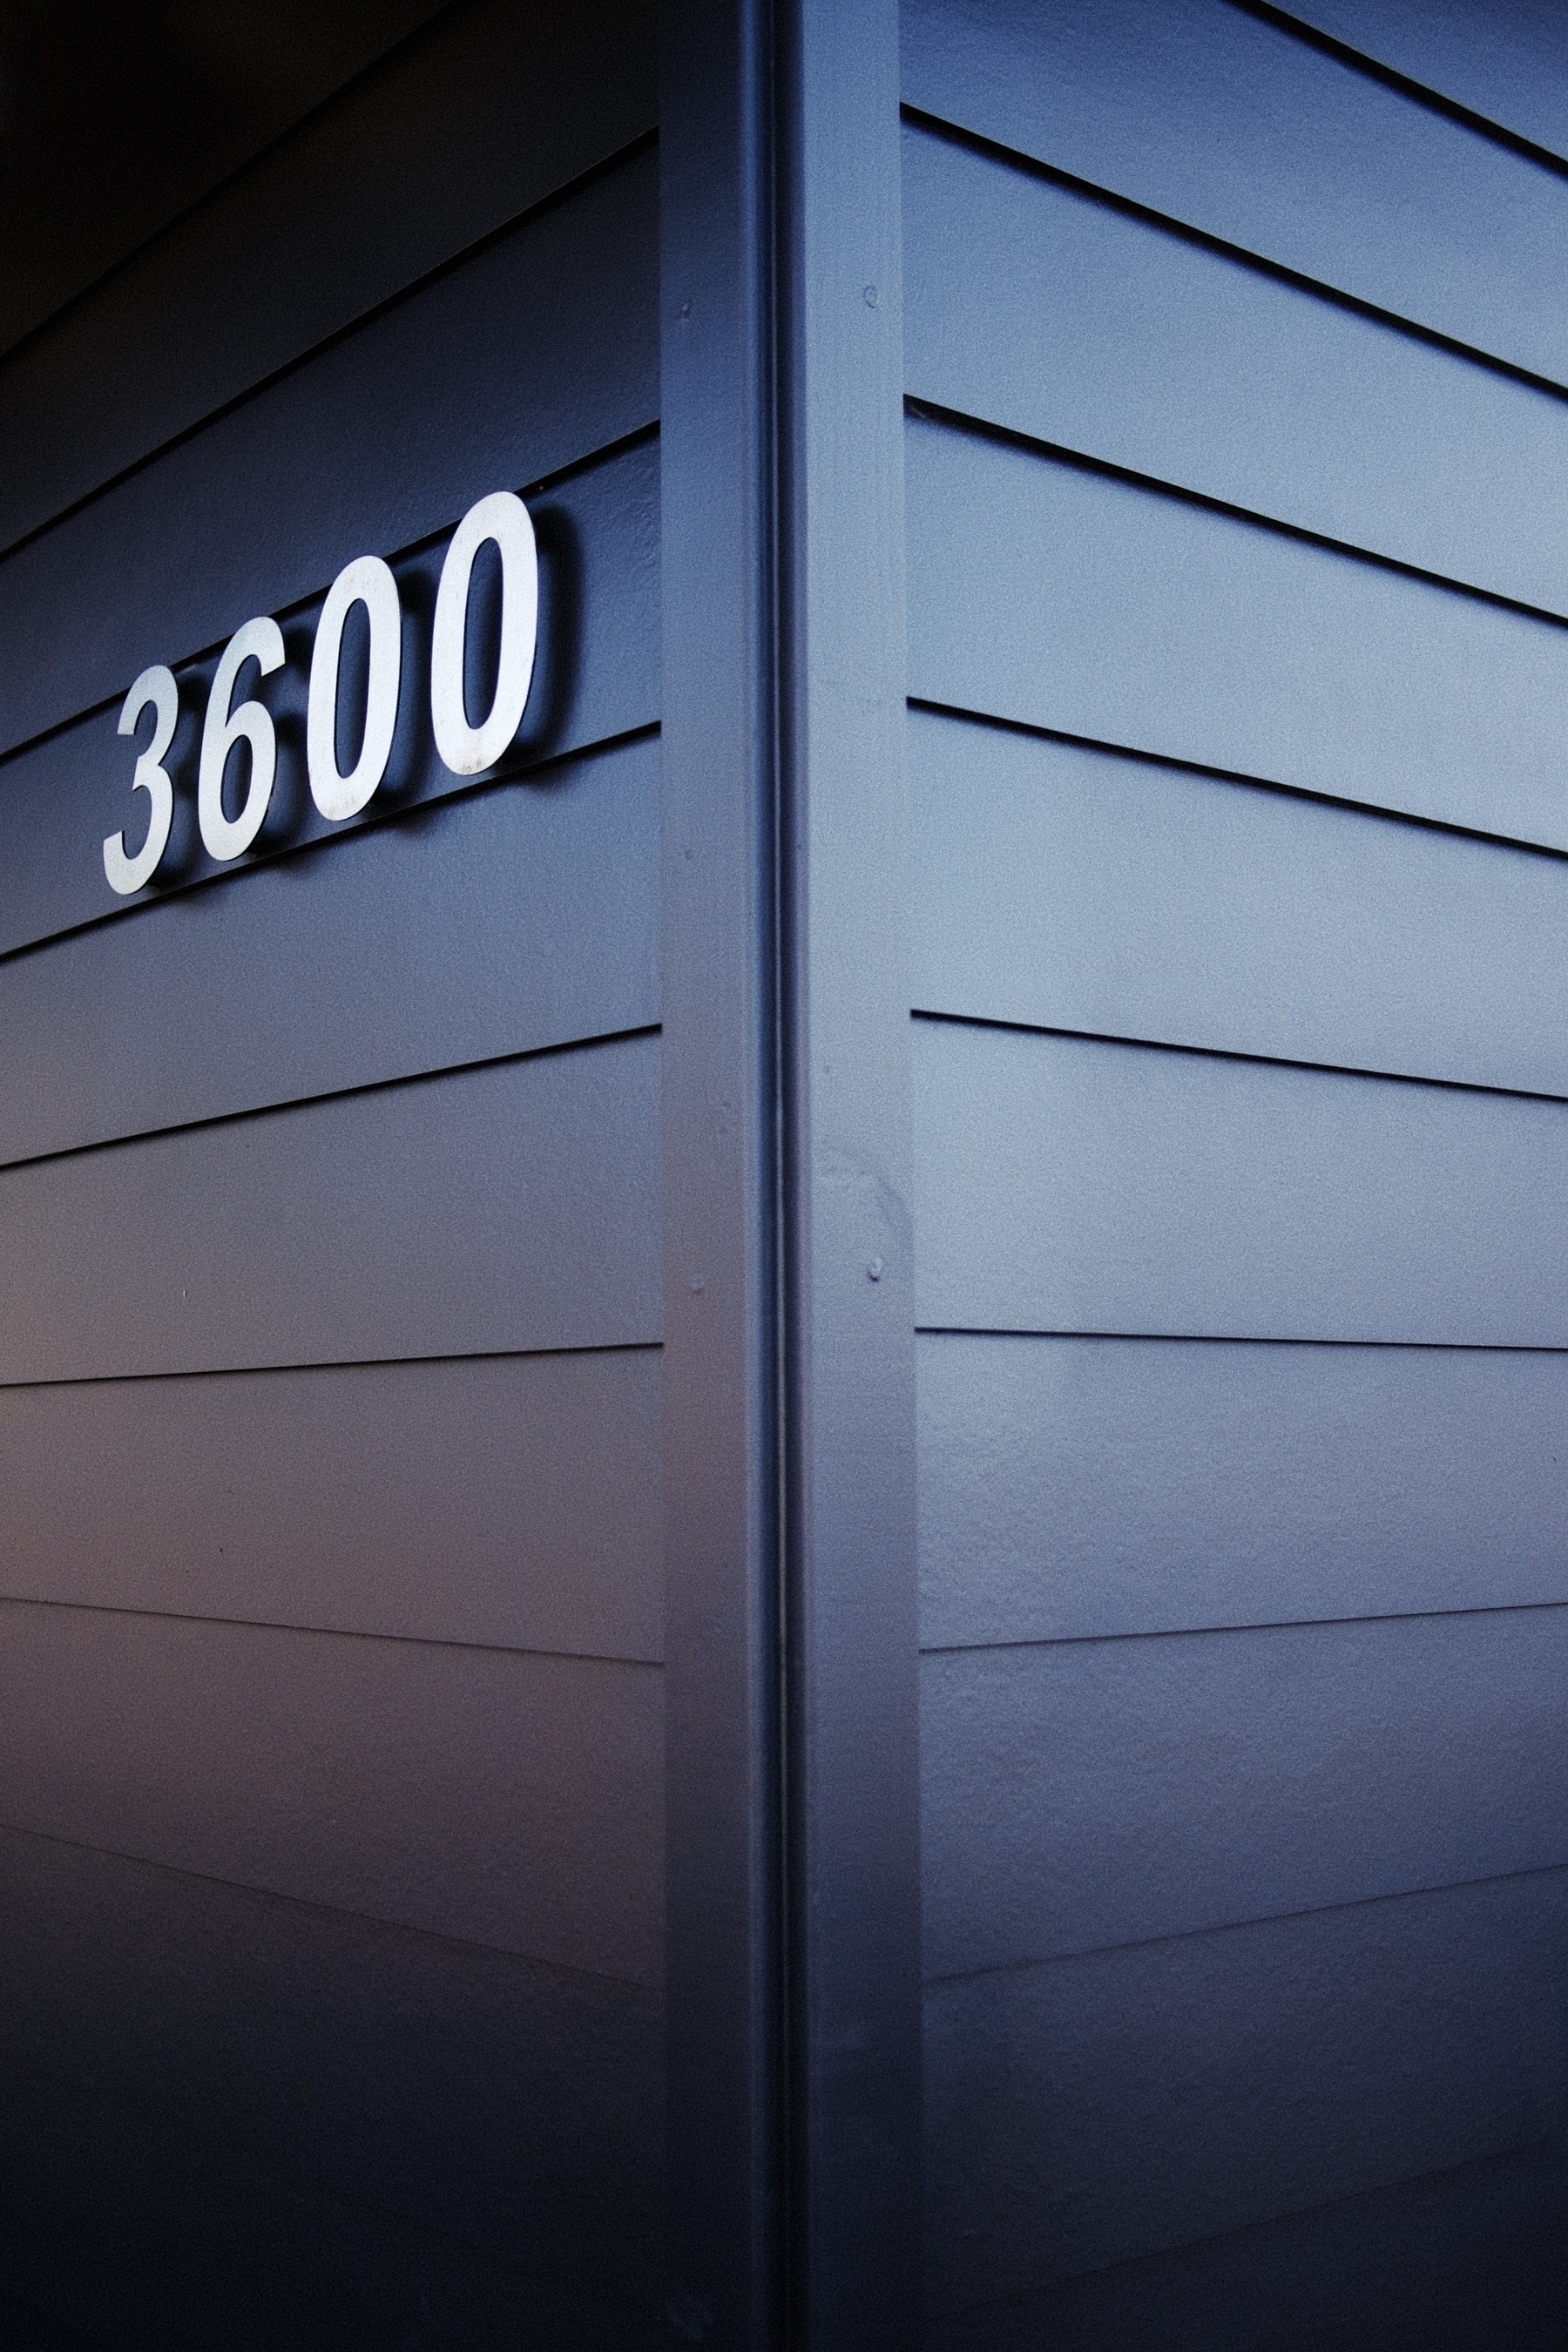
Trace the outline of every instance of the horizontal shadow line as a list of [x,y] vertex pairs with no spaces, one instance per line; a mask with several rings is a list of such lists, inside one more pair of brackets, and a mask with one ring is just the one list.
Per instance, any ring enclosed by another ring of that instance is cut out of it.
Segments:
[[921,1657],[965,1656],[1145,1643],[1179,1642],[1282,1632],[1303,1633],[1339,1627],[1540,1614],[1568,1610],[1567,1593],[1560,1600],[1471,1604],[1461,1607],[1373,1611],[1312,1618],[1267,1619],[1237,1622],[1159,1627],[1013,1639],[921,1644]]
[[[642,153],[657,150],[658,133],[654,128],[547,194],[283,362],[258,378],[0,549],[0,569],[34,544],[217,425],[533,222],[565,205]],[[65,308],[68,310],[89,299],[97,286],[132,268],[138,257],[222,191],[216,187],[170,223]],[[63,312],[39,325],[39,337],[58,323]],[[18,346],[0,359],[0,366],[24,347]],[[250,162],[259,163],[270,150]],[[233,176],[242,177],[249,163]]]
[[1397,576],[1489,607],[1502,610],[1556,630],[1568,630],[1568,613],[1558,612],[1310,529],[1026,432],[911,394],[905,396],[906,415],[972,439],[988,441],[1070,470],[1103,478],[1327,553],[1340,559]]
[[[1096,182],[1085,178],[993,137],[907,102],[900,107],[901,120],[944,143],[981,155],[1025,176],[1053,185],[1168,236],[1421,344],[1560,401],[1568,400],[1568,387],[1562,381],[1342,288]],[[1542,150],[1530,160],[1545,161],[1561,173],[1568,169]],[[1245,6],[1247,0],[1231,0],[1231,5]]]
[[1331,58],[1359,75],[1406,99],[1429,112],[1466,129],[1562,179],[1568,179],[1568,158],[1500,121],[1316,26],[1267,0],[1230,0],[1230,5],[1305,46]]
[[911,1009],[911,1019],[929,1027],[957,1028],[1097,1045],[1194,1059],[1352,1078],[1379,1086],[1419,1087],[1436,1091],[1563,1106],[1568,1103],[1568,1095],[1490,1082],[1447,1077],[1190,1043],[918,1007]]
[[905,698],[910,711],[989,730],[1081,751],[1144,766],[1372,817],[1387,824],[1415,828],[1560,862],[1568,861],[1568,847],[1544,843],[1401,808],[1152,750],[916,695]]
[[1045,1956],[924,1977],[921,1982],[926,1990],[1005,1977],[1015,1977],[1073,1961],[1192,1942],[1204,1937],[1239,1936],[1256,1927],[1418,1901],[1438,1895],[1542,1880],[1563,1875],[1568,1869],[1567,1862],[1543,1864],[1522,1870],[1487,1874],[1473,1878],[1424,1884],[1381,1894],[1273,1912],[1162,1934],[1072,1948]]
[[619,1667],[662,1674],[665,1660],[617,1652],[578,1650],[543,1644],[427,1633],[408,1633],[375,1628],[323,1625],[298,1619],[254,1617],[123,1603],[75,1601],[46,1593],[31,1594],[0,1590],[0,1612],[9,1609],[44,1610],[79,1616],[283,1633],[331,1643],[368,1643],[432,1650],[447,1650]]
[[636,1979],[554,1960],[475,1938],[418,1927],[381,1913],[363,1911],[289,1894],[247,1880],[225,1877],[79,1837],[37,1829],[0,1818],[0,1836],[8,1835],[152,1871],[180,1882],[225,1888],[294,1912],[362,1923],[423,1942],[483,1952],[557,1976],[587,1983],[614,1985],[641,1993],[656,1993],[658,1989]]
[[1568,1355],[1568,1344],[1492,1341],[1454,1341],[1281,1334],[1119,1330],[1083,1328],[916,1323],[917,1337],[1088,1342],[1150,1346],[1254,1347],[1376,1350],[1408,1353],[1545,1356]]
[[429,1070],[413,1072],[206,1116],[153,1129],[139,1130],[32,1155],[0,1164],[0,1190],[5,1176],[24,1171],[221,1129],[251,1124],[341,1102],[414,1089],[511,1066],[564,1059],[573,1055],[660,1036],[660,1024],[654,1023],[629,1029],[590,1034]]
[[530,1349],[489,1349],[377,1358],[330,1359],[305,1361],[91,1374],[18,1381],[0,1381],[0,1394],[88,1388],[132,1386],[154,1382],[256,1380],[468,1364],[521,1362],[552,1359],[614,1355],[662,1354],[662,1339],[613,1341]]
[[201,1371],[87,1371],[54,1381],[0,1381],[0,1395],[30,1388],[138,1388],[150,1381],[271,1381],[305,1378],[320,1371],[393,1371],[442,1364],[531,1364],[559,1355],[663,1355],[663,1341],[657,1339],[608,1339],[575,1348],[475,1348],[437,1355],[348,1355],[319,1358],[305,1364],[219,1364]]

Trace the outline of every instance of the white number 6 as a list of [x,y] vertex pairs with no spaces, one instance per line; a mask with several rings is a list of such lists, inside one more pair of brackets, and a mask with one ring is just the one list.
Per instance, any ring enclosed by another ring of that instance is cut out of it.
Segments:
[[145,669],[132,686],[120,716],[118,732],[121,737],[133,734],[143,709],[150,704],[156,708],[157,720],[151,742],[136,760],[132,790],[146,792],[152,804],[143,847],[132,856],[127,852],[123,831],[105,839],[103,845],[104,872],[110,887],[119,895],[131,896],[149,883],[166,849],[173,823],[174,793],[172,781],[161,763],[170,747],[178,723],[179,703],[177,684],[169,667],[159,665]]
[[[265,616],[247,621],[228,643],[214,677],[205,720],[198,773],[198,815],[203,842],[214,860],[228,863],[249,847],[259,831],[269,803],[276,769],[276,736],[271,714],[263,704],[250,698],[231,710],[230,701],[238,673],[253,658],[264,677],[283,666],[286,649],[277,621]],[[224,773],[229,750],[240,737],[247,739],[252,755],[247,796],[237,817],[226,816],[221,801]]]

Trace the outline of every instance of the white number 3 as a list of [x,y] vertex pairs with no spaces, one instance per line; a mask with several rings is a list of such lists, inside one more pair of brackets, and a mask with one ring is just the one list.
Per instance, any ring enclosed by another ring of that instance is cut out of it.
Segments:
[[103,845],[104,870],[110,887],[119,895],[130,896],[147,885],[162,858],[170,838],[174,810],[174,785],[162,762],[172,744],[180,714],[177,681],[169,668],[161,665],[145,669],[132,687],[121,713],[118,730],[121,736],[132,735],[144,708],[154,705],[158,718],[151,742],[136,760],[132,789],[146,793],[152,804],[148,828],[142,848],[133,856],[127,852],[123,831],[105,839]]

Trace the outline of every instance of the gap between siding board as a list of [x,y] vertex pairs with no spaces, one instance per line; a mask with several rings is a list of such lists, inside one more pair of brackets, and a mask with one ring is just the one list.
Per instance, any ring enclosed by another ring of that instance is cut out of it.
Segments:
[[37,1380],[0,1381],[0,1395],[12,1391],[129,1385],[150,1381],[266,1379],[277,1377],[417,1366],[531,1360],[545,1358],[663,1352],[663,1340],[626,1340],[526,1349],[481,1349],[426,1355],[326,1360],[207,1369],[119,1372]]
[[1065,190],[1333,306],[1558,400],[1568,400],[1568,385],[1409,317],[1392,310],[1095,182],[1089,181],[976,131],[906,102],[900,106],[901,120],[931,136]]
[[1008,1020],[998,1017],[913,1007],[910,1020],[941,1025],[1095,1044],[1215,1061],[1346,1076],[1377,1085],[1417,1087],[1438,1090],[1568,1106],[1568,1096],[1538,1089],[1318,1061],[1220,1047]]
[[[400,289],[174,435],[0,550],[0,565],[224,419],[407,301],[415,299],[448,275],[547,213],[570,201],[612,172],[658,146],[657,127],[646,132]],[[116,268],[132,266],[136,255]],[[41,322],[40,333],[54,322]],[[95,290],[83,289],[83,300]]]
[[1091,474],[1326,552],[1556,628],[1568,630],[1568,614],[1296,524],[1200,491],[933,401],[917,394],[905,393],[905,415],[971,438],[989,441],[1075,471]]
[[[1271,1347],[1380,1349],[1411,1352],[1473,1353],[1556,1356],[1568,1353],[1568,1345],[1545,1343],[1415,1340],[1255,1332],[1235,1333],[1112,1330],[1089,1328],[937,1325],[916,1324],[917,1337],[1080,1341],[1148,1346]],[[186,1375],[130,1375],[111,1377],[190,1377]],[[53,1385],[47,1382],[17,1385]]]
[[1104,1633],[921,1645],[921,1657],[956,1656],[1146,1642],[1163,1642],[1246,1635],[1276,1631],[1308,1632],[1340,1626],[1506,1616],[1568,1610],[1567,1593],[1563,1600],[1493,1603],[1440,1609],[1370,1612],[1321,1618],[1248,1621],[1245,1622],[1164,1627]]
[[325,1625],[292,1619],[259,1619],[193,1611],[66,1600],[50,1595],[0,1591],[0,1613],[9,1608],[44,1610],[78,1614],[279,1633],[331,1642],[367,1642],[439,1650],[453,1650],[608,1666],[663,1675],[665,1659],[618,1653],[560,1649],[524,1643],[434,1634],[407,1634],[376,1629]]
[[505,1947],[415,1926],[376,1913],[357,1911],[289,1894],[247,1881],[227,1878],[54,1832],[42,1831],[0,1819],[0,1838],[9,1836],[131,1864],[178,1881],[232,1889],[268,1903],[328,1918],[354,1920],[421,1941],[487,1952],[557,1977],[600,1984],[609,1984],[657,1997],[658,1988],[640,1979],[540,1958]]
[[1344,809],[1397,825],[1405,825],[1560,862],[1568,861],[1568,848],[1464,824],[1460,823],[1245,772],[1239,772],[1137,746],[1082,735],[1034,721],[947,703],[930,697],[906,696],[907,709],[947,720],[1075,748],[1160,769],[1337,809]]
[[403,1090],[487,1071],[561,1057],[602,1047],[661,1035],[661,1024],[654,1023],[628,1029],[563,1040],[545,1045],[483,1057],[474,1061],[412,1072],[231,1111],[220,1112],[163,1128],[132,1132],[0,1162],[0,1174],[116,1150],[137,1144],[281,1116],[326,1104]]
[[1568,178],[1568,159],[1497,120],[1384,62],[1266,0],[1229,0],[1238,11],[1331,58],[1352,71],[1389,89],[1429,112],[1454,122],[1561,178]]
[[467,805],[484,795],[520,784],[538,782],[575,763],[591,761],[661,737],[661,722],[657,719],[531,762],[406,805],[379,813],[372,810],[348,829],[247,856],[244,864],[166,887],[58,930],[0,951],[0,968],[25,958],[44,955],[58,945],[116,923],[149,914],[174,899],[227,882],[262,866],[270,867],[403,824],[427,821],[441,810]]
[[1242,1934],[1258,1927],[1363,1910],[1479,1888],[1548,1879],[1568,1873],[1568,1864],[1544,1864],[1528,1870],[1491,1874],[1476,1878],[1413,1886],[1382,1894],[1223,1922],[1160,1935],[1063,1951],[1042,1958],[1005,1962],[980,1969],[922,1978],[924,1990],[975,1981],[990,1977],[1015,1976],[1101,1955],[1185,1943],[1200,1937]]

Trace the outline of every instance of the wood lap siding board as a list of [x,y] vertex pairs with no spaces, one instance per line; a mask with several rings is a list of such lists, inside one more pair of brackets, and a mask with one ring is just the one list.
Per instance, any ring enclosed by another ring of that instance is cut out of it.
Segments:
[[[1226,0],[1042,10],[1005,0],[906,0],[904,160],[925,1871],[929,2308],[934,2346],[1335,2343],[1336,2280],[1366,2342],[1402,2341],[1413,2277],[1470,2343],[1496,2315],[1534,2343],[1525,2236],[1560,2231],[1563,2049],[1562,1478],[1568,1463],[1568,1309],[1559,1273],[1568,1190],[1568,1083],[1560,1016],[1568,933],[1568,540],[1561,294],[1568,173]],[[1484,45],[1413,8],[1345,5],[1312,22],[1414,79],[1469,55],[1472,110]]]
[[[545,58],[500,12],[470,7],[443,18],[26,346],[0,388],[37,438],[0,572],[7,649],[0,827],[10,827],[0,960],[0,1202],[7,1357],[1,1372],[0,2141],[7,2288],[91,2336],[172,2343],[549,2341],[613,2346],[658,2340],[662,2043],[658,216],[649,27],[635,11],[601,11],[621,67],[585,84],[574,43]],[[99,843],[132,813],[118,706],[144,661],[195,667],[252,612],[308,612],[348,557],[434,544],[481,493],[540,484],[546,602],[537,710],[510,772],[319,839],[304,831],[242,866],[122,908],[103,887]],[[415,102],[458,121],[479,78],[509,121],[384,226],[363,214],[342,157],[392,170]],[[110,419],[74,376],[89,332],[120,337],[126,396]],[[175,377],[145,332],[153,313],[177,335],[184,306],[204,364]],[[246,301],[222,274],[261,219],[271,240]],[[54,367],[75,423],[56,440],[42,387]],[[324,240],[332,260],[297,305],[292,287]],[[104,2226],[81,2242],[81,2183]]]

